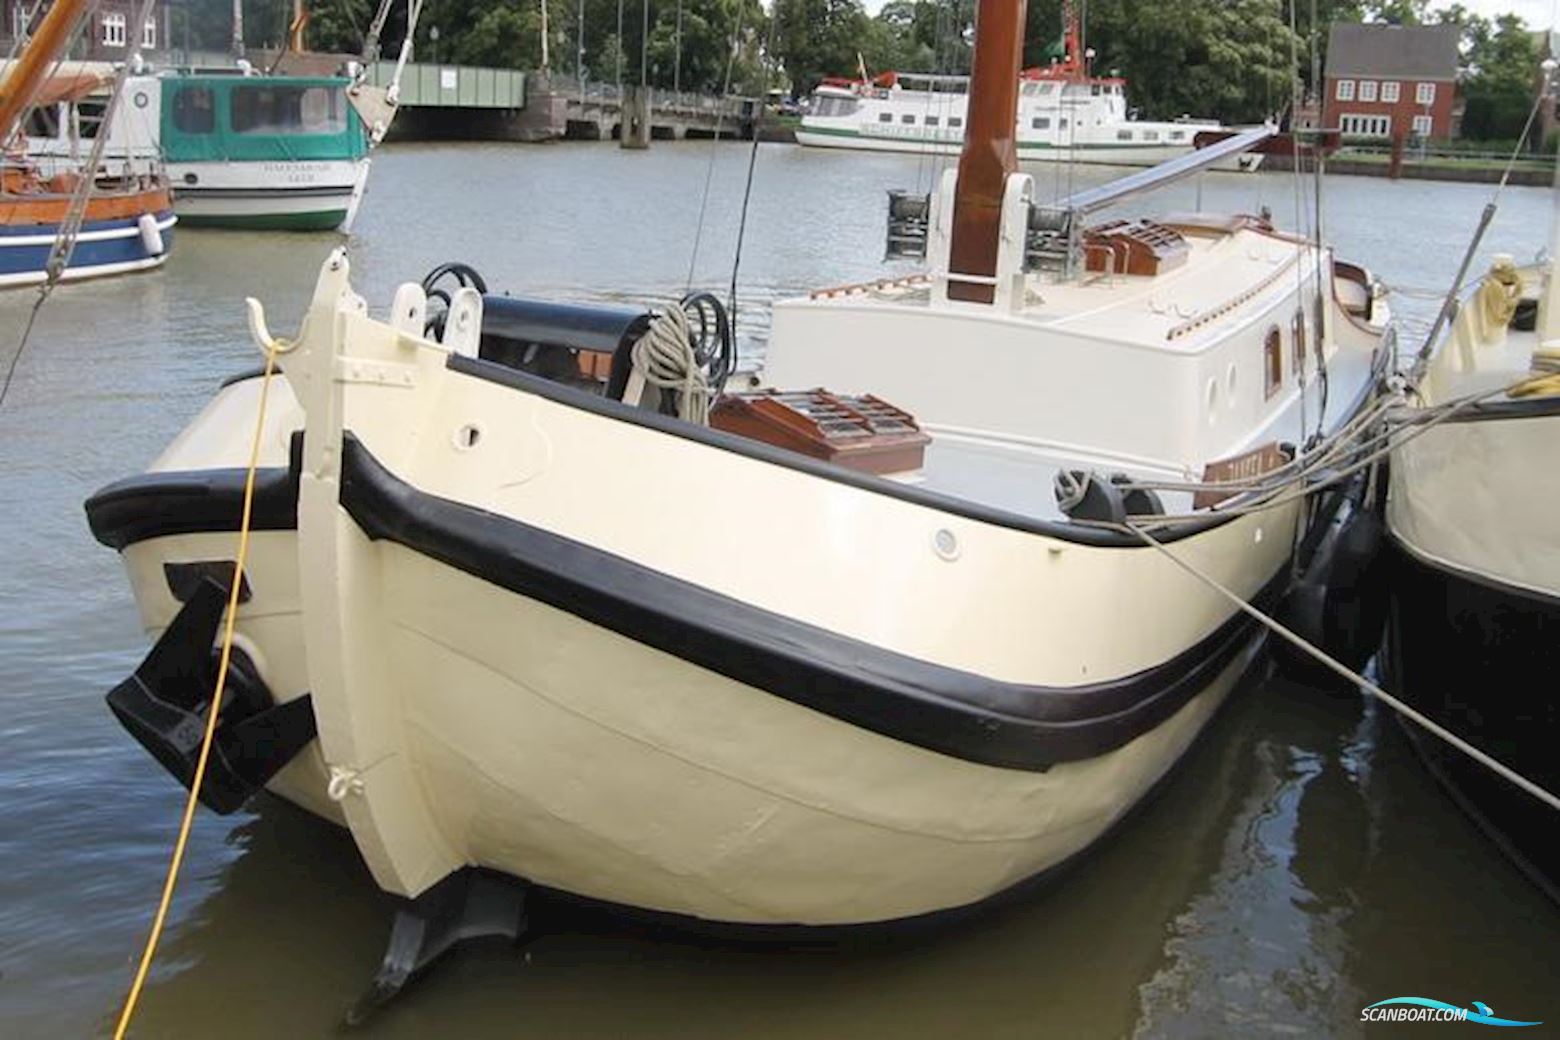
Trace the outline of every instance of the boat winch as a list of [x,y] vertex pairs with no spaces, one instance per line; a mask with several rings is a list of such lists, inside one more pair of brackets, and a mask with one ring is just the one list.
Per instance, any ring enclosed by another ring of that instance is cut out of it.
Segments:
[[[127,731],[187,789],[191,784],[202,745],[219,659],[214,647],[230,591],[208,572],[189,582],[179,581],[170,570],[170,586],[187,595],[186,602],[136,670],[106,695],[109,707]],[[224,816],[238,809],[316,736],[316,722],[309,694],[278,703],[245,652],[233,647],[219,719],[199,797],[207,807]]]

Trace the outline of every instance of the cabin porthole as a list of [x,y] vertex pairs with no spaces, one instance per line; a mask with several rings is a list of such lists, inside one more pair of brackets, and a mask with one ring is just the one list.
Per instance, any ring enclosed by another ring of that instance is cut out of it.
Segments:
[[460,450],[469,450],[475,447],[481,439],[481,431],[479,427],[473,424],[466,424],[456,430],[453,438],[455,447]]
[[1208,379],[1206,391],[1206,405],[1209,425],[1216,424],[1217,417],[1218,395],[1219,391],[1217,378]]
[[1254,532],[1254,543],[1259,545],[1263,541],[1264,535],[1262,527],[1258,526]]
[[945,561],[952,561],[957,559],[959,555],[959,547],[956,535],[950,530],[943,528],[935,532],[933,538],[933,548],[937,555]]
[[1233,407],[1235,404],[1237,385],[1237,369],[1235,364],[1231,363],[1227,368],[1226,381],[1226,395],[1227,399],[1226,403],[1227,407]]

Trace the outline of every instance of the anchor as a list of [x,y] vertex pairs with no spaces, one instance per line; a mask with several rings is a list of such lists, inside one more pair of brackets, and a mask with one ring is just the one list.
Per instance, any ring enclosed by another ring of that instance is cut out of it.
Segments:
[[449,875],[417,897],[399,900],[386,951],[368,990],[348,1009],[344,1025],[357,1027],[399,994],[412,978],[457,945],[476,940],[499,939],[517,943],[527,930],[526,885],[517,879],[481,868],[468,867]]
[[[107,694],[107,704],[125,729],[187,789],[192,784],[216,677],[215,639],[229,596],[228,585],[212,576],[215,567],[201,573],[178,571],[178,593],[187,595],[183,606],[134,673]],[[203,805],[224,816],[238,809],[317,735],[311,698],[307,694],[279,704],[246,654],[234,647],[216,734],[199,794]]]

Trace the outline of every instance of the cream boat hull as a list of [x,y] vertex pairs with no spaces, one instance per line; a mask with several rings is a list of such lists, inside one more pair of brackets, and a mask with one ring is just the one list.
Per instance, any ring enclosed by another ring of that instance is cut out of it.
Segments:
[[[382,886],[412,896],[464,865],[479,865],[596,899],[705,919],[748,924],[844,925],[905,918],[973,904],[1060,864],[1098,839],[1173,767],[1256,655],[1259,633],[1151,549],[1073,543],[734,454],[442,365],[418,369],[418,383],[435,383],[433,429],[458,417],[515,462],[501,483],[477,478],[464,450],[441,438],[405,455],[395,390],[358,386],[343,396],[350,438],[338,479],[287,476],[287,433],[299,418],[280,382],[261,514],[276,518],[294,495],[299,529],[258,532],[238,638],[280,700],[313,693],[321,737],[270,782],[275,793],[349,827]],[[792,662],[839,648],[766,644],[762,630],[767,619],[841,633],[875,670],[908,666],[929,683],[959,675],[991,696],[1043,690],[1053,705],[1102,696],[1133,722],[1126,729],[1099,712],[1022,739],[1038,722],[1012,706],[926,716],[902,689],[886,714],[820,688],[848,677],[848,660],[828,675]],[[680,634],[626,635],[636,621],[578,601],[582,587],[634,581],[747,601],[764,612],[757,622],[731,614],[732,641],[715,646]],[[1292,509],[1230,521],[1175,543],[1182,552],[1253,596],[1283,573],[1296,518]],[[156,633],[178,610],[164,564],[231,559],[232,537],[218,521],[208,531],[144,532],[124,550],[146,629]],[[224,472],[230,513],[236,516],[233,415],[251,413],[258,380],[231,385],[168,453],[165,478]],[[538,545],[513,544],[507,565],[418,549],[431,524],[468,521],[525,531]],[[663,497],[689,504],[645,525],[623,525],[621,516],[654,489],[645,473],[678,474]],[[818,588],[868,588],[887,560],[897,560],[901,581],[841,615]],[[529,568],[583,553],[573,586],[550,586]],[[958,560],[936,556],[931,536],[942,528],[958,533]],[[620,459],[620,468],[582,484],[577,462]],[[703,553],[653,527],[697,528]],[[714,479],[731,494],[695,496],[699,480]],[[773,524],[778,495],[792,502],[790,523]],[[748,548],[708,543],[722,531],[738,533]],[[582,485],[563,498],[548,483]],[[569,521],[569,541],[548,531]]]

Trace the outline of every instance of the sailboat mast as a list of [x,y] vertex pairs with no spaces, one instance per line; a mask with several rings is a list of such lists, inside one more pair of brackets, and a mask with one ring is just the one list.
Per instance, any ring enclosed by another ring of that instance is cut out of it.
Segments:
[[88,0],[58,0],[51,5],[0,84],[0,147],[9,142],[11,137],[58,55],[63,54],[89,5]]
[[[1026,15],[1026,0],[979,0],[975,25],[975,39],[965,141],[959,164],[950,247],[949,274],[983,278],[995,278],[1003,200],[1008,176],[1017,170],[1016,127],[1019,80]],[[950,278],[947,292],[951,299],[985,303],[995,302],[995,285]]]
[[244,37],[242,0],[233,0],[232,7],[232,34],[230,45],[232,55],[235,59],[244,57],[245,52]]

